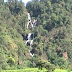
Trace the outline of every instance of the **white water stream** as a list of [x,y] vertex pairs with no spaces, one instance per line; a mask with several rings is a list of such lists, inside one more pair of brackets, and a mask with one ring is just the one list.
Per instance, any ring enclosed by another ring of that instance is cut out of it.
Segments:
[[[27,29],[32,28],[33,29],[37,24],[37,20],[34,19],[32,22],[31,18],[30,13],[28,13],[28,18]],[[32,47],[33,43],[33,38],[31,37],[33,33],[28,33],[27,40],[25,43],[26,45]],[[30,56],[32,56],[33,58],[34,54],[35,53],[31,53],[31,51],[29,50]]]
[[33,33],[29,33],[27,38],[29,39],[27,40],[31,40],[31,34]]

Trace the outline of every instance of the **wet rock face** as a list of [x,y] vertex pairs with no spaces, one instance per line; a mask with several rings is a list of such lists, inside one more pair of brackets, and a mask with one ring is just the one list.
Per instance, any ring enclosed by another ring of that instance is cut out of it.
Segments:
[[35,53],[35,49],[34,48],[30,51],[33,55]]
[[25,43],[26,45],[32,47],[33,44],[33,40],[27,40]]
[[27,40],[27,35],[26,34],[22,34],[23,40]]
[[33,33],[32,35],[31,33],[31,39],[35,38],[34,37]]
[[30,42],[27,42],[27,46],[30,46]]
[[23,40],[34,40],[32,39],[36,37],[37,36],[32,33],[28,33],[30,34],[22,34]]

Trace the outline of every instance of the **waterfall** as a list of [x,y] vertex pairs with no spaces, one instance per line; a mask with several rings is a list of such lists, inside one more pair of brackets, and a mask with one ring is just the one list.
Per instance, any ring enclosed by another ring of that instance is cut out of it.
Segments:
[[29,39],[27,40],[31,40],[31,34],[33,33],[29,33],[27,38]]
[[30,40],[27,40],[25,43],[28,47],[27,42],[28,44]]
[[30,13],[28,13],[28,19],[27,28],[28,30],[30,23],[31,25],[31,20]]
[[28,13],[28,20],[32,21],[31,20],[30,13]]
[[[29,12],[28,14],[28,18],[27,29],[31,29],[32,30],[37,24],[37,20],[35,18],[32,22],[31,17]],[[26,45],[32,47],[33,43],[34,33],[28,33],[26,42],[25,43]],[[31,52],[29,49],[30,56],[34,57],[32,56],[34,56],[34,51],[33,53],[31,49]]]
[[28,29],[29,23],[28,21],[27,25],[27,29]]
[[33,44],[33,40],[30,41],[30,46],[34,45]]
[[25,43],[26,45],[32,47],[33,44],[33,40],[27,40]]
[[35,53],[31,53],[31,51],[29,50],[30,56],[32,56],[33,58],[34,54]]
[[37,20],[34,19],[33,23],[33,27],[35,27],[37,23]]
[[28,14],[28,18],[27,29],[30,27],[31,29],[35,27],[37,24],[37,20],[35,18],[32,22],[31,17],[29,12]]

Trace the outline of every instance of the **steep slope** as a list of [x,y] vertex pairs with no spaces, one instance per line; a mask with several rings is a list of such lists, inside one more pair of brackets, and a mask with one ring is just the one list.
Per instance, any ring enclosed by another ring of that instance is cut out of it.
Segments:
[[72,23],[72,9],[71,11],[72,7],[72,3],[71,5],[72,1],[71,0],[67,1],[67,0],[42,0],[38,1],[34,0],[34,1],[28,3],[26,7],[28,11],[29,12],[30,12],[32,18],[36,18],[38,21],[38,25],[34,30],[35,33],[36,31],[38,35],[37,36],[34,40],[34,44],[33,47],[35,51],[36,56],[40,58],[41,56],[41,59],[47,60],[51,63],[55,65],[60,68],[68,68],[70,69],[72,65],[71,66],[72,56],[72,48],[71,50],[72,44],[72,35],[71,37],[72,33],[72,27],[71,29]]
[[[19,2],[10,2],[6,4],[4,3],[0,4],[0,69],[13,69],[29,67],[38,67],[38,64],[40,67],[40,65],[45,67],[49,69],[49,66],[51,69],[53,65],[54,66],[60,68],[65,68],[72,69],[72,63],[71,65],[72,59],[72,27],[71,29],[72,23],[72,1],[70,0],[69,1],[65,0],[57,1],[59,0],[42,0],[38,1],[34,0],[33,1],[28,3],[26,7],[27,8],[24,7],[23,3]],[[27,15],[28,13],[29,12],[31,16],[31,21],[28,21],[28,17]],[[33,27],[33,21],[36,20],[37,20],[37,23],[35,27]],[[35,37],[32,40],[30,37],[31,35]],[[27,41],[31,41],[30,43]],[[33,44],[30,44],[31,43]]]
[[[16,6],[14,3],[10,5],[8,4],[1,4],[0,7],[0,69],[11,69],[9,68],[13,69],[14,67],[14,69],[23,67],[27,67],[27,65],[28,63],[26,62],[29,62],[26,57],[27,50],[28,50],[25,44],[24,43],[23,39],[22,34],[24,31],[25,26],[24,28],[24,26],[27,22],[27,13],[26,9],[23,5],[22,3],[18,3],[17,7],[14,12],[14,7],[12,6]],[[16,10],[17,10],[20,9],[20,11],[19,11],[17,15]],[[11,7],[12,10],[10,10]]]

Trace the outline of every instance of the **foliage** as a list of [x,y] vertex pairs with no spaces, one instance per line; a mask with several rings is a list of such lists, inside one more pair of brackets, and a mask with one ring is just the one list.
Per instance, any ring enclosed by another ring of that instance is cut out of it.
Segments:
[[[22,34],[25,29],[26,28],[21,26],[24,24],[26,24],[27,20],[27,14],[24,13],[27,12],[25,6],[24,8],[23,3],[17,3],[17,7],[16,8],[19,7],[20,9],[21,10],[17,13],[13,11],[15,10],[13,9],[18,10],[16,9],[15,8],[15,4],[16,3],[12,2],[9,4],[0,4],[0,71],[2,69],[6,70],[4,69],[16,69],[18,65],[18,63],[19,61],[19,65],[25,66],[26,68],[27,64],[26,62],[27,60],[25,56],[25,54],[27,50],[27,48],[25,48],[25,46],[22,36]],[[11,12],[10,7],[13,7],[11,8],[12,10]],[[25,62],[22,61],[26,60]],[[20,68],[22,68],[21,66]]]
[[71,11],[72,3],[71,5],[72,1],[71,0],[67,1],[69,0],[42,0],[38,1],[34,0],[32,2],[28,2],[26,6],[26,7],[28,11],[31,15],[32,18],[36,18],[38,21],[38,25],[36,29],[34,31],[38,33],[37,37],[34,39],[34,43],[33,47],[35,50],[35,54],[37,54],[42,58],[40,59],[44,59],[50,61],[50,63],[51,63],[55,65],[60,67],[58,68],[63,68],[65,69],[67,68],[72,69],[68,66],[71,66],[70,62],[71,64],[72,55],[71,57],[72,52],[71,54],[72,50],[71,52],[72,48],[71,50],[72,44],[71,40],[72,38],[71,34],[72,32],[72,27],[71,29],[72,23],[71,19],[72,17],[72,9]]
[[[19,69],[29,67],[36,67],[36,64],[47,69],[51,72],[54,68],[54,66],[60,68],[71,70],[72,70],[72,36],[72,4],[72,0],[38,0],[34,0],[27,3],[26,8],[22,2],[18,2],[18,0],[8,0],[8,3],[3,3],[3,0],[0,0],[0,70],[13,69]],[[23,40],[22,34],[28,34],[29,32],[32,33],[34,33],[34,42],[32,46],[32,48],[24,44],[25,40]],[[29,12],[33,20],[34,18],[37,19],[37,26],[32,30],[27,29],[26,26],[28,20],[27,17],[27,13]],[[32,58],[29,54],[29,49],[30,51],[33,47],[34,57]],[[36,62],[39,61],[38,63]],[[42,60],[44,61],[41,61]]]
[[10,71],[15,72],[46,72],[46,69],[40,70],[37,68],[25,68],[27,69],[23,69],[13,70],[0,70],[0,72],[12,72]]
[[38,68],[42,70],[42,68],[46,68],[48,71],[46,72],[53,72],[54,70],[54,66],[49,62],[43,60],[39,60],[36,65],[38,67],[40,67]]

